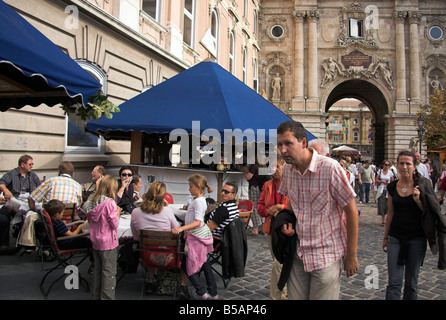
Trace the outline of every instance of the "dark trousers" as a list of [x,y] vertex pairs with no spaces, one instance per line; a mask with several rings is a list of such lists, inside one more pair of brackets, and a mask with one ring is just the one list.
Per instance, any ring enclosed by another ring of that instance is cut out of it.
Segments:
[[0,209],[0,246],[9,246],[9,240],[10,222],[11,220],[9,211],[5,209],[1,208]]

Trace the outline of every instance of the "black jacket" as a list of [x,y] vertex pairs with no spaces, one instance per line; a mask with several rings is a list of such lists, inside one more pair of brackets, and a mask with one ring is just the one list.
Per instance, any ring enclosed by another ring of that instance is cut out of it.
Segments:
[[248,250],[247,239],[244,220],[237,216],[225,229],[221,239],[222,265],[222,272],[223,278],[228,279],[232,277],[243,277],[246,263]]
[[427,238],[431,252],[435,255],[439,253],[438,265],[436,266],[440,269],[446,269],[446,216],[442,214],[439,202],[436,197],[430,180],[422,177],[420,177],[419,182],[420,198],[423,205],[422,225]]
[[297,247],[297,232],[291,237],[284,235],[281,231],[281,227],[285,224],[291,223],[295,232],[296,218],[294,212],[288,209],[283,209],[285,210],[280,211],[277,216],[273,219],[272,228],[272,248],[276,259],[283,265],[279,280],[278,285],[279,290],[282,290],[286,283],[290,273],[293,264],[293,260],[295,256]]

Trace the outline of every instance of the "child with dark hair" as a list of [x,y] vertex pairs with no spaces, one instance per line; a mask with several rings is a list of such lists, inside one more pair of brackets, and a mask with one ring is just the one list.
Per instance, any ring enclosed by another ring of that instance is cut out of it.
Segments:
[[[52,199],[45,205],[45,209],[48,213],[51,219],[56,238],[67,236],[73,236],[82,233],[82,228],[83,224],[79,224],[79,225],[74,231],[70,231],[65,223],[60,220],[63,214],[65,206],[60,200]],[[80,238],[66,239],[58,241],[58,245],[60,249],[68,249],[87,248],[91,248],[92,246],[90,239],[86,237],[78,237]]]

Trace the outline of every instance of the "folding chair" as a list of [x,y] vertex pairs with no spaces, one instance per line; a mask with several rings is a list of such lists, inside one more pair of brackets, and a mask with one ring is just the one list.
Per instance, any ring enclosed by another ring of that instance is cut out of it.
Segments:
[[74,221],[79,220],[79,218],[77,215],[77,204],[75,203],[65,203],[65,208],[62,216],[60,220],[64,222],[65,224],[69,224],[73,222]]
[[167,192],[164,199],[170,204],[174,204],[174,202],[172,194],[168,193]]
[[[149,267],[159,269],[168,269],[175,270],[179,275],[181,265],[182,257],[184,253],[181,249],[180,235],[176,235],[169,231],[156,231],[144,229],[140,229],[140,254],[141,262],[144,271]],[[173,294],[175,299],[179,283],[174,286],[174,290]],[[144,281],[147,275],[143,272]]]
[[[216,265],[216,264],[220,266],[220,270],[222,265],[220,261],[221,259],[222,254],[221,249],[221,239],[217,239],[219,240],[217,244],[215,245],[214,250],[210,253],[208,255],[207,259],[213,271],[221,278],[224,285],[225,290],[226,289],[229,283],[230,279],[224,278],[222,272],[214,266]],[[200,272],[201,274],[201,269]]]
[[[65,272],[50,284],[46,291],[44,287],[44,284],[48,276],[54,271],[58,269],[64,270],[68,265],[73,265],[72,260],[75,259],[80,259],[74,266],[79,266],[85,259],[89,257],[89,249],[85,248],[63,250],[59,248],[57,241],[61,240],[77,238],[78,237],[88,236],[88,232],[74,236],[69,236],[56,238],[51,219],[48,213],[44,209],[39,213],[43,224],[44,230],[52,252],[56,258],[57,265],[46,272],[39,286],[41,291],[45,298],[47,298],[51,289],[56,282],[66,276]],[[79,280],[81,284],[84,283],[86,291],[89,292],[89,287],[88,282],[78,273]]]
[[240,199],[238,203],[239,212],[239,216],[244,220],[246,228],[248,228],[252,213],[254,207],[254,203],[252,201],[245,199]]

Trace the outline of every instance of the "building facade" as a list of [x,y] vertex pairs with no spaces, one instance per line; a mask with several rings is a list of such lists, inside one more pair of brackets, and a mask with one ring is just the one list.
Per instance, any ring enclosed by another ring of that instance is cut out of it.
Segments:
[[[446,3],[440,0],[346,1],[308,0],[281,1],[263,0],[261,4],[261,46],[260,87],[267,91],[272,102],[295,119],[301,121],[307,129],[320,138],[324,137],[326,120],[332,104],[343,98],[356,98],[369,107],[374,118],[375,144],[374,156],[376,160],[395,159],[399,150],[408,149],[412,138],[417,136],[416,113],[421,105],[428,103],[429,96],[437,85],[445,86],[446,74]],[[280,82],[280,90],[272,97],[273,85]]]
[[[118,105],[205,59],[210,59],[217,62],[254,90],[258,90],[258,61],[260,46],[258,37],[259,1],[253,0],[62,0],[3,0],[103,84],[103,89],[110,101]],[[37,107],[25,107],[19,110],[11,109],[0,114],[0,172],[4,172],[17,166],[17,161],[22,154],[30,154],[34,159],[36,173],[41,177],[56,175],[58,164],[63,160],[73,161],[76,169],[75,178],[80,182],[87,182],[91,179],[90,172],[98,164],[105,166],[114,176],[120,167],[130,161],[130,141],[106,141],[84,131],[85,122],[75,116],[66,116],[60,108],[41,105]]]
[[342,145],[344,145],[362,151],[369,159],[374,152],[374,127],[373,116],[368,107],[360,101],[355,99],[342,99],[334,103],[330,108],[329,116],[326,121],[326,132],[325,139],[329,144],[331,150]]

